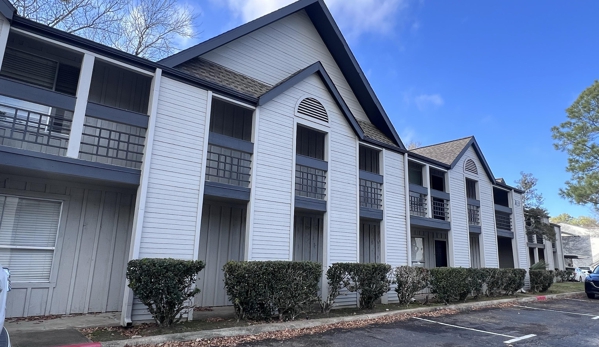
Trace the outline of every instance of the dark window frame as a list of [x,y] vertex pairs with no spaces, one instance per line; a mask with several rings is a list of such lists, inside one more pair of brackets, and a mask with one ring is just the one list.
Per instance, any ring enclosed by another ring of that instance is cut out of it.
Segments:
[[305,126],[298,124],[296,134],[296,154],[325,161],[326,161],[326,139],[327,133]]
[[381,151],[370,147],[359,145],[359,169],[363,171],[372,172],[370,173],[380,174],[380,157]]

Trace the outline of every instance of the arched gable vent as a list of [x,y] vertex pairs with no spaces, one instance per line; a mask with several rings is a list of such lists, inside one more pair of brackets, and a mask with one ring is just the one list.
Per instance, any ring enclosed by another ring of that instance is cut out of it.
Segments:
[[477,175],[478,173],[477,167],[475,163],[472,159],[467,159],[465,163],[465,171]]
[[328,116],[326,110],[322,104],[317,100],[315,98],[307,97],[300,102],[297,111],[300,114],[318,119],[325,122],[328,122]]

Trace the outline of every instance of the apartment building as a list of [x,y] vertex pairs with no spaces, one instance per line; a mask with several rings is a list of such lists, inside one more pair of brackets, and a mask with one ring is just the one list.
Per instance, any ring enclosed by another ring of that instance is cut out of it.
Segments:
[[[121,311],[123,325],[150,317],[126,286],[124,274],[127,260],[148,257],[166,257],[203,260],[207,263],[197,284],[202,292],[194,300],[198,306],[221,306],[229,304],[223,289],[222,265],[229,260],[314,260],[326,266],[336,262],[385,262],[393,266],[529,267],[520,192],[494,177],[473,137],[407,151],[322,0],[302,0],[157,62],[151,62],[19,17],[6,0],[0,2],[0,263],[11,268],[14,280],[7,310],[7,317]],[[340,297],[339,306],[356,305],[355,295]],[[391,293],[383,301],[397,299]]]

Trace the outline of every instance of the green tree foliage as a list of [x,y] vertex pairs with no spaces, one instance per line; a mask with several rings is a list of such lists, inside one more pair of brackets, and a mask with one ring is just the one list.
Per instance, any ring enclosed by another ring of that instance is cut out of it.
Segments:
[[558,224],[559,223],[564,223],[577,226],[588,228],[595,228],[599,227],[599,221],[595,218],[588,216],[584,216],[574,217],[566,213],[563,213],[555,217],[550,218],[550,222]]
[[599,206],[599,145],[598,141],[599,131],[599,81],[595,81],[592,85],[582,92],[575,102],[566,110],[568,120],[552,128],[555,149],[568,153],[568,164],[565,170],[571,174],[571,179],[565,182],[566,187],[560,190],[560,195],[570,201],[577,204],[591,204],[596,210]]
[[543,206],[544,199],[541,193],[536,188],[538,180],[532,173],[521,172],[521,178],[515,181],[517,188],[523,190],[522,199],[527,234],[534,234],[541,235],[550,240],[555,240],[555,230],[548,222],[548,212]]

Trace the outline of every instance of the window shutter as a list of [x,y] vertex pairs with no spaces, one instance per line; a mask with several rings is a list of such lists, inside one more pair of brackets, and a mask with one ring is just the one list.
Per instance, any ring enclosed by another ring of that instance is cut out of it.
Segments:
[[297,112],[300,114],[321,120],[321,121],[328,122],[328,116],[326,110],[322,104],[317,100],[313,98],[309,97],[302,100],[299,105]]
[[477,166],[476,165],[472,159],[467,159],[467,161],[465,163],[465,171],[476,175],[478,174]]
[[7,196],[0,196],[0,264],[10,269],[13,282],[40,282],[49,281],[61,210],[61,202]]
[[54,89],[54,84],[58,67],[58,63],[54,61],[16,50],[7,48],[2,64],[1,75],[28,83],[49,89]]

